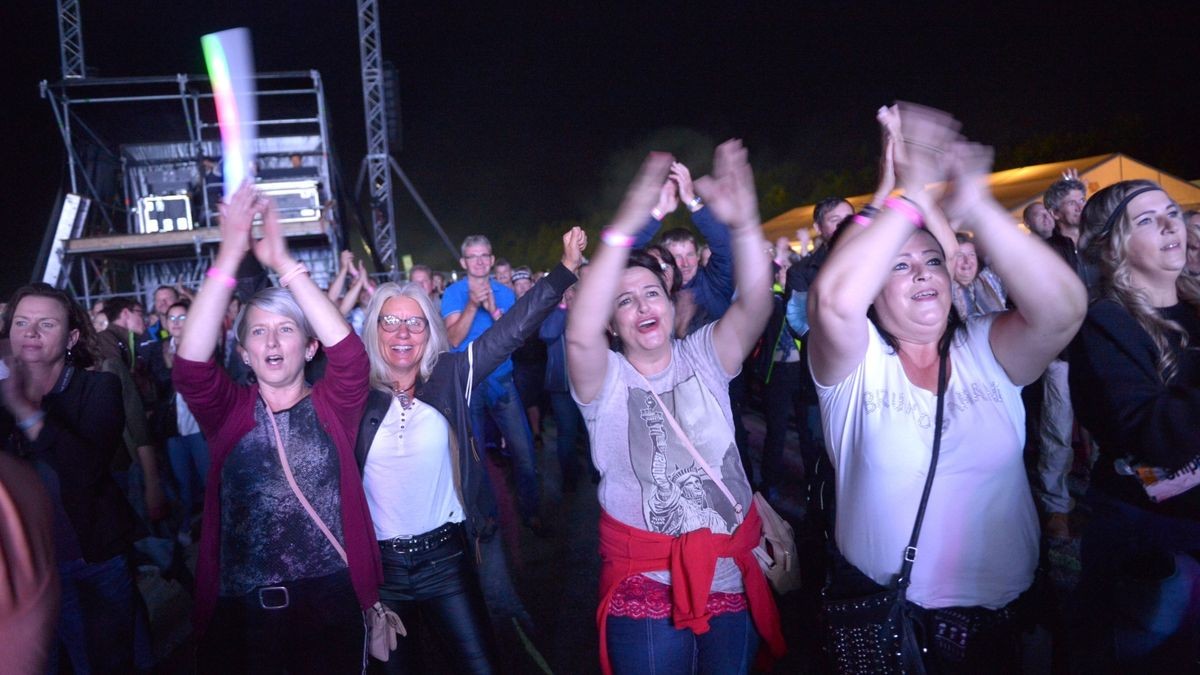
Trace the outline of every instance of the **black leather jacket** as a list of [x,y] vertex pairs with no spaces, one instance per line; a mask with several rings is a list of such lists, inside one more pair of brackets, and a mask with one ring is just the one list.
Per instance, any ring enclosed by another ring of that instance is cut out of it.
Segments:
[[[468,382],[473,392],[478,392],[491,372],[502,363],[531,335],[535,335],[543,321],[558,304],[565,290],[575,283],[577,277],[560,263],[521,298],[491,327],[472,343],[467,351],[441,353],[428,380],[417,382],[415,397],[438,409],[448,421],[453,435],[452,442],[458,449],[457,457],[452,457],[456,473],[456,486],[465,510],[467,531],[473,541],[494,531],[495,504],[480,454],[473,441],[467,393]],[[369,394],[363,418],[360,423],[355,453],[361,475],[370,447],[391,403],[392,394],[374,389]]]

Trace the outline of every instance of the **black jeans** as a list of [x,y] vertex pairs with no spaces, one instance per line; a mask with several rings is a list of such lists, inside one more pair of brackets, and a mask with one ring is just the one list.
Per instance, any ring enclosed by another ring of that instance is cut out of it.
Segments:
[[454,673],[493,673],[496,660],[496,648],[478,578],[468,552],[464,530],[460,525],[454,537],[433,549],[417,553],[399,553],[387,542],[380,542],[385,583],[380,588],[380,599],[400,616],[408,632],[407,637],[399,637],[397,648],[386,663],[372,662],[372,671],[391,674],[428,672],[422,662],[422,643],[430,639],[425,635],[432,634]]
[[281,583],[287,594],[275,587],[241,597],[223,597],[218,600],[216,612],[198,648],[198,673],[354,673],[361,672],[366,655],[364,619],[347,570],[325,576]]
[[799,451],[804,470],[804,480],[810,483],[821,448],[814,439],[809,427],[808,406],[815,398],[812,385],[807,370],[802,362],[774,362],[764,393],[764,401],[766,428],[762,454],[762,485],[764,489],[791,483],[799,483],[800,477],[789,472],[783,458],[785,452],[789,419],[794,413],[797,424],[800,446]]

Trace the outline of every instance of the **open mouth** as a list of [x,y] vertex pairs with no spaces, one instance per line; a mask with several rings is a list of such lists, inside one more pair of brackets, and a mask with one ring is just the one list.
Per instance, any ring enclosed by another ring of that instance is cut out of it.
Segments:
[[396,352],[405,353],[409,352],[413,349],[413,345],[392,345],[391,350]]
[[272,365],[272,366],[281,364],[283,361],[283,355],[270,355],[265,358],[266,365]]
[[637,324],[637,328],[639,332],[648,332],[653,330],[657,326],[658,320],[656,319],[647,319],[642,321]]
[[1171,250],[1180,248],[1180,242],[1173,242],[1161,247],[1161,250],[1168,251],[1166,250]]
[[914,300],[927,300],[936,298],[938,295],[937,291],[930,289],[919,292],[910,297]]

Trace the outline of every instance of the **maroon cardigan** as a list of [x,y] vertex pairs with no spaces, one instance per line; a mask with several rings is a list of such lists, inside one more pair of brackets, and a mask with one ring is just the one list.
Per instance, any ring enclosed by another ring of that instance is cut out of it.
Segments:
[[[336,447],[339,460],[343,543],[348,556],[351,580],[361,607],[369,608],[377,601],[382,572],[379,550],[354,454],[358,426],[368,395],[369,363],[363,344],[353,332],[337,344],[325,349],[328,361],[325,377],[316,383],[311,394],[318,419]],[[196,418],[208,442],[211,460],[207,481],[194,599],[193,622],[198,635],[203,633],[215,610],[219,587],[220,505],[220,479],[224,462],[239,440],[253,428],[255,402],[259,395],[258,385],[237,386],[214,359],[202,363],[176,357],[172,375],[175,386]]]

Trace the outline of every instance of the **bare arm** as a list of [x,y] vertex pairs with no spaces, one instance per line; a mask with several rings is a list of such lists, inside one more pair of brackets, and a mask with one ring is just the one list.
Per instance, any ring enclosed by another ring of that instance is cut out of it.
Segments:
[[947,208],[963,220],[965,228],[973,230],[978,247],[987,252],[991,269],[999,276],[1018,309],[1004,313],[994,321],[989,337],[993,353],[1012,381],[1019,385],[1033,383],[1076,334],[1087,310],[1087,295],[1084,286],[1066,262],[1039,238],[1027,236],[1018,229],[1010,216],[995,200],[986,187],[985,178],[991,167],[991,154],[988,149],[968,144],[956,144],[951,160],[951,170],[955,175],[955,190],[947,201]]
[[[568,372],[578,399],[585,403],[591,402],[599,392],[606,376],[608,343],[604,335],[614,311],[613,301],[629,252],[628,248],[610,246],[602,241],[586,276],[581,282],[567,323],[566,338]],[[612,231],[633,237],[643,224],[645,215],[655,204],[669,168],[672,156],[665,153],[651,153],[643,163],[609,226]]]
[[353,254],[347,250],[343,250],[339,259],[339,268],[337,274],[327,290],[327,296],[331,302],[338,302],[343,290],[346,278],[353,263]]
[[713,176],[699,179],[695,184],[709,207],[730,229],[737,297],[714,328],[713,342],[722,365],[727,373],[735,373],[762,333],[771,311],[771,268],[760,223],[752,169],[748,161],[748,154],[740,140],[734,139],[721,144],[715,151]]
[[[809,290],[808,315],[810,326],[809,355],[813,377],[820,384],[832,384],[842,381],[862,360],[865,354],[868,336],[866,312],[882,288],[890,272],[894,257],[913,232],[914,226],[905,215],[885,207],[867,228],[855,227],[852,236],[842,238],[831,252]],[[957,135],[957,123],[947,114],[918,106],[901,107],[904,139],[896,141],[893,149],[897,175],[906,195],[922,206],[926,212],[931,211],[929,198],[924,191],[924,185],[942,180],[944,174],[937,156]]]
[[330,298],[333,302],[337,303],[339,311],[343,317],[348,316],[355,306],[362,291],[366,284],[367,278],[365,273],[365,269],[360,267],[359,273],[355,278],[348,292],[342,297],[340,301]]
[[232,285],[225,282],[235,278],[237,270],[249,247],[250,230],[253,217],[263,205],[252,184],[247,182],[225,203],[219,204],[221,242],[212,269],[217,278],[206,276],[188,312],[187,330],[178,345],[177,355],[191,361],[204,362],[211,358],[221,335],[224,316],[233,292]]

